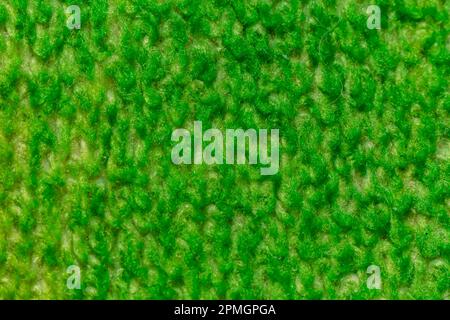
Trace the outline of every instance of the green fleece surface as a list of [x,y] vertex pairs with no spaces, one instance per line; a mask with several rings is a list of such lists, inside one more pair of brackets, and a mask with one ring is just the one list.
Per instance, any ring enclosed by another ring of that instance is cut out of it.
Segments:
[[[219,299],[444,299],[450,296],[449,191],[450,162],[449,115],[450,41],[449,0],[306,1],[232,0],[79,0],[75,3],[52,0],[0,0],[0,298],[5,299]],[[280,170],[275,176],[261,176],[258,165],[173,165],[171,133],[176,128],[191,129],[197,119],[206,128],[280,129]],[[66,7],[73,4],[81,8],[81,28],[70,30],[66,25]],[[368,29],[366,8],[374,3],[381,8],[381,29]],[[367,268],[372,265],[380,267],[382,288],[369,290]],[[75,265],[81,269],[81,289],[69,289],[67,267]]]

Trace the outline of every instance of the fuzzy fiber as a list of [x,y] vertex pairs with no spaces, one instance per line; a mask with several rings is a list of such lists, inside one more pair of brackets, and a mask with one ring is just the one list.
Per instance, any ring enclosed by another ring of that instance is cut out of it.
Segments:
[[[0,0],[0,298],[7,299],[218,299],[445,299],[450,293],[449,195],[450,157],[449,118],[450,38],[450,0],[309,1],[305,0],[79,0],[75,3],[52,0]],[[181,127],[191,129],[195,120],[203,121],[203,128],[280,128],[280,172],[273,176],[260,176],[258,165],[174,165],[171,161],[171,131]],[[67,29],[65,7],[76,3],[81,9],[81,29]],[[382,29],[368,30],[366,8],[372,4],[381,6]],[[68,290],[66,269],[73,264],[81,268],[81,290]],[[367,289],[367,267],[380,266],[382,289]]]

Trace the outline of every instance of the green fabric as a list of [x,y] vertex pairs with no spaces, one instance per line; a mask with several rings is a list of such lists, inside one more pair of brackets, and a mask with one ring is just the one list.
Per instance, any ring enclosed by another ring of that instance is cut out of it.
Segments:
[[[224,0],[108,0],[76,1],[81,10],[81,29],[67,29],[66,1],[10,0],[0,1],[0,298],[103,299],[219,298],[250,299],[444,299],[450,294],[449,193],[449,131],[450,1],[441,0],[314,1]],[[178,127],[191,129],[195,120],[202,121],[204,128],[280,128],[280,171],[274,176],[260,176],[259,165],[174,165],[171,160],[171,132]],[[373,3],[381,7],[381,30],[368,30],[366,8]],[[68,289],[66,269],[73,264],[81,269],[81,289]],[[368,266],[380,266],[382,289],[367,288]]]

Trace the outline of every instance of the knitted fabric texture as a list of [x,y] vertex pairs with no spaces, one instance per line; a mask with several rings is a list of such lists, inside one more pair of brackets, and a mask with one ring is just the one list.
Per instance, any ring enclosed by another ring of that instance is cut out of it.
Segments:
[[[450,2],[442,0],[313,1],[303,0],[78,0],[76,4],[54,0],[0,0],[0,299],[444,299],[450,295],[449,194],[449,150]],[[259,165],[173,165],[171,133],[177,128],[192,130],[194,121],[202,121],[204,128],[230,129],[275,128],[280,131],[280,167],[277,175],[261,176]],[[374,4],[380,7],[381,29],[369,29],[367,7]],[[80,28],[69,28],[67,8],[72,4],[80,7]],[[367,286],[369,266],[380,268],[381,289]],[[69,266],[79,267],[81,287],[73,289],[67,285]]]

